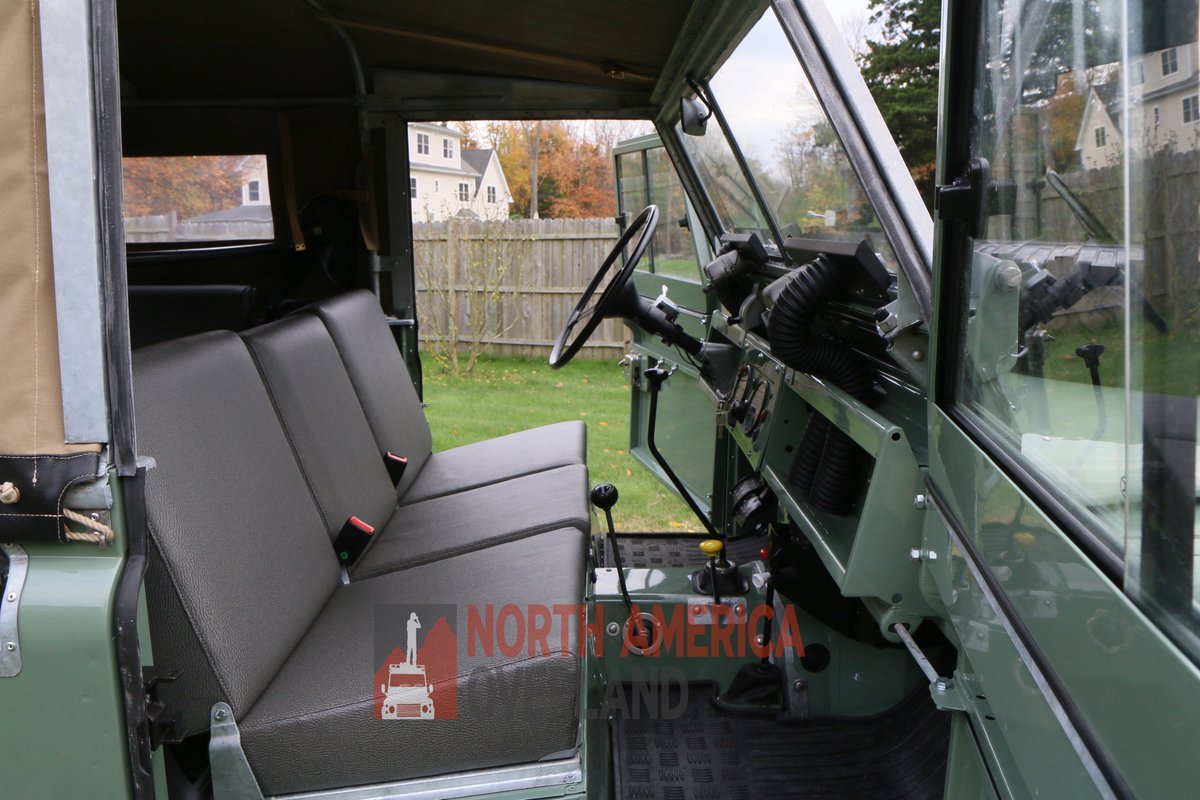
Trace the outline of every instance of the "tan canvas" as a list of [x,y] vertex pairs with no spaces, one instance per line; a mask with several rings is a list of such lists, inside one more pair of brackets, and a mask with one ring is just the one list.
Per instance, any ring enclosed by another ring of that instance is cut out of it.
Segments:
[[92,449],[96,446],[64,445],[49,212],[36,5],[32,2],[0,2],[0,220],[3,226],[3,247],[0,251],[0,453],[30,455],[52,454]]

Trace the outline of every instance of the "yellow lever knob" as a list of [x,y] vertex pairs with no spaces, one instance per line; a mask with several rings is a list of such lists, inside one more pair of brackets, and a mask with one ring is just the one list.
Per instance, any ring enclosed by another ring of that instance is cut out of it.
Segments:
[[699,549],[706,555],[710,556],[715,556],[721,552],[723,548],[723,544],[720,540],[712,539],[705,539],[699,545]]

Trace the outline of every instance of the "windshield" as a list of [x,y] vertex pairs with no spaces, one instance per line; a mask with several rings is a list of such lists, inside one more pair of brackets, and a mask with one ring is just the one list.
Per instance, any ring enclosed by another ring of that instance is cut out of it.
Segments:
[[[724,115],[727,131],[711,123],[703,136],[679,135],[727,231],[756,231],[771,247],[777,244],[768,218],[773,220],[782,237],[802,237],[851,242],[867,240],[892,272],[896,269],[896,258],[882,231],[872,205],[773,11],[766,11],[711,79],[709,89]],[[733,154],[731,142],[736,142],[768,208],[761,209]]]

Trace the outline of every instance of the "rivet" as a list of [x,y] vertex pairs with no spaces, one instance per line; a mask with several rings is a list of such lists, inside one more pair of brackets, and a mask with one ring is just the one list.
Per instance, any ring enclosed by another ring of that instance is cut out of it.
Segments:
[[14,602],[16,599],[16,594],[11,592],[7,595],[7,600],[10,602]]
[[9,642],[5,644],[5,649],[10,652],[15,651],[16,649],[16,644],[13,642]]
[[914,350],[911,354],[911,358],[915,361],[922,361],[925,355],[922,350]]
[[796,679],[792,685],[793,690],[797,691],[801,691],[805,688],[805,683],[804,679]]

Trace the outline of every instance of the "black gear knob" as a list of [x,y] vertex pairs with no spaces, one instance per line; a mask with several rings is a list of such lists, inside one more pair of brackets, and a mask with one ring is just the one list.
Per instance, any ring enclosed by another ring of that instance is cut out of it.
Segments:
[[611,510],[617,502],[619,494],[617,489],[612,483],[601,483],[593,487],[590,494],[590,500],[593,505],[599,509],[605,511]]
[[1099,360],[1105,349],[1103,344],[1095,343],[1089,343],[1078,347],[1075,352],[1077,357],[1082,358],[1089,369],[1096,368],[1099,366]]

